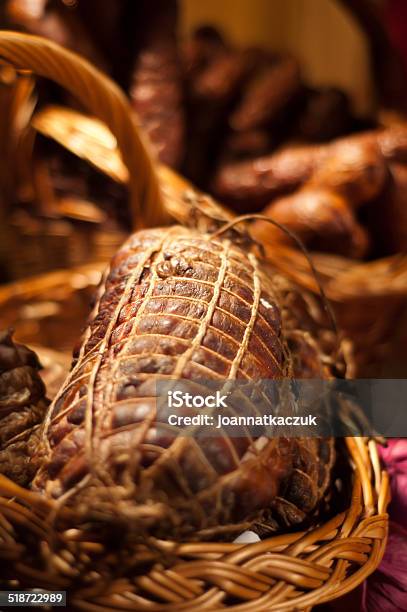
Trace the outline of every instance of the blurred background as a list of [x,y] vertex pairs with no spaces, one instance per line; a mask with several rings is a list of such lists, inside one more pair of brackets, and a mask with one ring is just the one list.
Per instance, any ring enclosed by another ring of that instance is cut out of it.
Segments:
[[370,68],[369,45],[357,22],[351,17],[346,7],[335,1],[320,2],[319,0],[293,0],[288,2],[283,0],[224,0],[220,2],[210,0],[200,3],[193,0],[184,0],[181,4],[180,32],[183,37],[187,37],[199,26],[206,23],[213,24],[222,31],[237,45],[260,45],[266,49],[282,51],[300,59],[302,73],[306,82],[315,87],[335,86],[346,91],[351,98],[355,110],[367,114],[374,111],[374,83]]
[[[1,0],[0,27],[44,36],[84,56],[123,87],[158,164],[166,164],[236,213],[262,213],[292,229],[312,255],[343,334],[348,337],[355,376],[404,375],[407,370],[404,347],[407,340],[407,44],[407,9],[404,0],[179,0]],[[91,298],[105,264],[137,223],[128,207],[127,173],[114,136],[94,117],[88,117],[75,98],[51,83],[2,63],[0,69],[0,318],[2,327],[13,326],[19,339],[62,355],[64,366],[86,318]],[[309,290],[319,293],[307,263],[292,240],[268,223],[254,222],[251,234],[263,245],[271,262]]]

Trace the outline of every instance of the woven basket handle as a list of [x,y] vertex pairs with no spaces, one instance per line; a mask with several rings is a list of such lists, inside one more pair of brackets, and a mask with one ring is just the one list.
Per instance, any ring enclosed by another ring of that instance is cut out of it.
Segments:
[[81,57],[55,43],[40,37],[8,31],[0,31],[0,60],[4,60],[18,70],[28,70],[39,76],[50,79],[67,90],[92,114],[105,123],[115,137],[124,162],[129,172],[129,187],[132,215],[137,228],[161,225],[169,220],[163,204],[159,182],[156,176],[154,165],[136,122],[135,115],[123,92],[106,76]]

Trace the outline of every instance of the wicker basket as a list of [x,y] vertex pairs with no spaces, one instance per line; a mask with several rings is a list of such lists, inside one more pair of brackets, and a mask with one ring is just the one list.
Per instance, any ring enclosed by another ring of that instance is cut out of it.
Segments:
[[[314,261],[323,279],[326,294],[333,304],[340,329],[353,341],[354,360],[356,367],[353,374],[359,377],[405,375],[407,368],[404,347],[407,340],[407,258],[401,254],[366,263],[330,254],[315,254]],[[85,160],[116,182],[124,186],[138,176],[138,170],[128,171],[133,162],[126,159],[123,137],[116,147],[112,134],[101,121],[67,108],[54,106],[44,108],[34,115],[31,122],[32,130],[56,141],[66,149]],[[83,245],[87,247],[87,256],[90,261],[106,261],[121,241],[123,236],[120,232],[106,233],[96,226],[91,236],[79,226],[75,232],[64,236],[60,219],[45,222],[51,233],[60,228],[59,240],[46,239],[43,234],[44,226],[35,222],[31,230],[24,223],[20,229],[19,247],[10,259],[14,274],[18,277],[25,273],[35,255],[42,269],[47,268],[51,260],[58,267],[79,263],[84,252]],[[297,282],[314,291],[319,292],[307,263],[300,253],[282,246],[271,250],[270,255],[274,263]],[[178,178],[168,168],[160,167],[159,172],[164,184],[176,185]],[[137,228],[140,215],[133,206],[132,224]],[[386,61],[390,61],[390,49],[381,41],[380,49],[387,48]],[[182,207],[175,202],[176,215],[182,214]],[[376,40],[371,34],[370,39],[374,49]],[[177,185],[180,190],[187,188],[185,183]],[[58,244],[58,255],[51,249]],[[385,98],[385,92],[381,91],[382,97],[391,103],[391,99]],[[64,262],[57,258],[59,253],[64,257]],[[130,190],[138,189],[130,183]],[[393,323],[394,319],[399,321],[397,327]],[[124,162],[118,150],[122,150]],[[96,106],[92,111],[98,114]],[[385,83],[377,82],[378,87]]]
[[[12,147],[7,139],[6,126],[11,125],[18,106],[31,108],[32,79],[26,77],[15,84],[15,92],[8,92],[8,98],[14,99],[13,104],[6,104],[5,120],[1,123],[4,159],[20,160],[13,163],[26,169],[24,175],[45,210],[34,211],[30,214],[14,216],[10,227],[11,212],[7,211],[7,218],[0,225],[0,261],[6,259],[9,280],[54,269],[76,266],[86,261],[108,261],[123,240],[124,234],[118,227],[103,228],[103,223],[67,219],[61,216],[61,208],[47,207],[50,199],[35,179],[36,173],[46,175],[47,168],[32,156],[32,145],[36,131],[52,138],[77,155],[91,163],[117,183],[129,186],[131,192],[138,194],[139,168],[134,165],[134,152],[128,151],[128,134],[134,133],[134,127],[127,133],[129,118],[124,122],[117,137],[117,148],[112,141],[112,133],[94,119],[64,108],[45,108],[34,116],[18,147]],[[403,376],[407,370],[404,347],[407,340],[407,258],[398,255],[366,264],[333,255],[315,255],[315,263],[325,282],[325,291],[334,306],[339,326],[347,337],[352,339],[354,348],[355,375],[363,377],[392,375]],[[383,107],[394,108],[407,100],[400,61],[390,44],[373,3],[365,1],[340,0],[366,37],[371,56],[377,94]],[[297,281],[318,292],[307,264],[299,253],[282,248],[271,253],[276,264]],[[96,88],[91,100],[78,75],[72,85],[77,94],[81,86],[80,101],[82,105],[116,130],[100,105],[101,99]],[[141,217],[134,204],[131,208],[133,227],[138,227]],[[168,169],[161,168],[165,183],[178,180]],[[30,173],[26,166],[34,163],[37,170]]]
[[[0,228],[0,265],[2,258],[6,263],[8,281],[58,268],[65,268],[96,260],[108,261],[124,238],[123,225],[119,220],[127,217],[125,212],[116,210],[108,214],[88,201],[76,197],[74,202],[69,198],[57,194],[51,179],[51,171],[46,161],[33,154],[35,134],[30,118],[34,108],[32,79],[12,79],[7,71],[7,82],[11,85],[0,92],[1,117],[0,128],[2,140],[7,146],[3,152],[3,163],[0,176],[6,208],[2,205],[0,215],[5,213],[3,233]],[[401,75],[401,63],[391,46],[373,3],[365,0],[331,0],[343,7],[365,37],[371,59],[377,97],[383,107],[400,105],[400,100],[407,98]],[[82,89],[79,100],[83,106],[93,113],[99,114],[97,110],[100,99],[97,95],[87,99],[89,91]],[[126,134],[122,131],[119,149],[123,149]],[[19,201],[24,204],[19,207],[13,206],[17,192]],[[124,195],[117,200],[126,208]],[[113,179],[119,178],[111,166]],[[10,186],[10,175],[14,180]],[[78,98],[78,88],[74,94]]]
[[[123,551],[123,559],[118,562],[98,543],[98,535],[71,528],[75,523],[75,513],[20,487],[0,476],[0,559],[3,569],[0,584],[3,588],[12,585],[22,588],[38,587],[68,590],[70,608],[90,611],[129,610],[167,611],[188,610],[219,610],[227,607],[235,611],[288,610],[310,610],[313,605],[336,598],[353,589],[375,569],[381,560],[386,542],[388,521],[386,510],[389,499],[388,475],[381,470],[375,441],[361,438],[345,439],[342,450],[343,460],[339,478],[343,485],[341,513],[335,515],[327,510],[326,521],[306,531],[282,534],[253,544],[211,542],[191,543],[152,540],[147,547]],[[114,85],[80,58],[45,40],[13,33],[1,33],[0,38],[0,55],[18,69],[28,69],[55,80],[77,95],[86,106],[106,123],[116,138],[128,170],[133,216],[139,226],[166,222],[168,215],[164,208],[153,166],[141,142],[124,97]],[[7,287],[0,294],[1,309],[7,322],[15,324],[20,339],[50,344],[55,348],[65,348],[70,338],[61,334],[61,345],[42,335],[41,307],[44,321],[67,328],[67,313],[75,303],[73,319],[76,325],[83,323],[83,298],[98,279],[100,267],[89,266],[64,273],[56,273]],[[165,169],[159,176],[168,184],[162,188],[168,209],[185,219],[189,216],[188,202],[195,198],[203,206],[211,203],[201,198],[180,178]],[[29,325],[30,307],[34,313]]]
[[[33,153],[36,132],[30,122],[35,103],[33,92],[33,79],[25,70],[15,72],[9,67],[6,42],[2,59],[8,63],[0,65],[0,76],[2,115],[0,124],[2,140],[3,165],[0,178],[2,186],[0,217],[2,227],[0,256],[5,259],[8,278],[12,280],[55,269],[73,266],[96,260],[107,262],[127,236],[122,219],[128,218],[128,211],[115,210],[106,213],[85,199],[58,196],[52,184],[50,167]],[[132,117],[121,110],[128,105],[124,95],[107,77],[95,78],[92,67],[85,61],[78,65],[77,72],[69,74],[71,53],[61,53],[59,65],[48,65],[48,41],[44,39],[41,46],[37,45],[32,67],[35,76],[49,78],[73,95],[82,108],[102,119],[115,135],[115,141],[124,155],[130,200],[129,204],[124,200],[125,207],[130,209],[134,226],[139,227],[148,219],[140,214],[140,201],[146,197],[150,201],[159,197],[157,182],[147,180],[153,171],[148,157],[140,158],[141,140]],[[13,59],[25,66],[25,51],[20,49],[21,55],[13,51]],[[19,207],[15,205],[15,197],[25,204]]]
[[[50,529],[56,510],[34,494],[18,488],[9,481],[0,478],[0,561],[9,567],[7,576],[17,578],[21,587],[38,587],[67,589],[72,609],[95,610],[152,610],[174,612],[178,610],[217,610],[227,607],[233,610],[309,610],[314,605],[340,597],[357,586],[377,567],[385,548],[388,524],[386,509],[389,499],[388,475],[381,470],[375,441],[358,438],[346,440],[340,474],[346,485],[353,481],[353,491],[346,501],[345,510],[310,530],[275,536],[254,544],[154,542],[165,562],[155,563],[148,572],[109,580],[104,576],[89,587],[87,583],[101,557],[97,542],[66,543],[66,532],[63,521],[57,529]],[[0,296],[1,311],[7,324],[13,324],[20,340],[41,345],[53,338],[52,346],[60,351],[66,349],[73,335],[77,334],[86,317],[86,303],[100,276],[96,264],[25,280],[2,289]],[[50,354],[51,366],[47,368],[48,351],[40,348],[39,353],[44,362],[47,386],[63,379],[67,365],[67,353]],[[88,556],[87,571],[83,571],[83,563],[75,558],[84,554],[81,545]],[[81,581],[71,570],[81,566]],[[9,584],[4,573],[0,586],[6,588]],[[54,305],[46,312],[43,304]],[[28,316],[34,310],[34,321]]]
[[[348,508],[325,523],[308,531],[280,535],[250,544],[224,543],[180,543],[155,540],[154,545],[163,561],[154,563],[143,575],[109,577],[108,559],[104,567],[105,576],[100,568],[101,551],[97,541],[76,541],[74,530],[66,528],[66,522],[72,526],[72,518],[60,512],[58,528],[50,529],[50,524],[55,524],[55,509],[38,496],[22,489],[0,476],[0,558],[8,568],[7,575],[19,579],[19,586],[68,590],[70,608],[90,611],[145,610],[165,612],[231,609],[238,612],[309,610],[315,605],[340,597],[355,588],[377,567],[383,555],[387,537],[388,518],[385,512],[389,499],[388,474],[381,472],[375,441],[348,438],[346,444],[348,459],[353,471],[353,489]],[[148,565],[148,551],[139,550],[139,557]],[[95,580],[96,567],[100,579]]]

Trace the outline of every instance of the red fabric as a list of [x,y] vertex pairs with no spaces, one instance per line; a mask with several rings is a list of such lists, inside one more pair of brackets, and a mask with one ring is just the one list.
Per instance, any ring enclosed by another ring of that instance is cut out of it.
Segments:
[[384,557],[377,571],[372,574],[364,584],[362,608],[363,612],[405,612],[407,608],[407,439],[393,439],[388,441],[388,447],[380,449],[381,458],[390,476],[392,499],[389,509],[390,520],[389,538]]
[[388,471],[390,476],[391,490],[392,499],[389,507],[389,511],[391,519],[399,524],[407,530],[407,439],[392,439],[388,441],[387,447],[380,447],[380,456]]

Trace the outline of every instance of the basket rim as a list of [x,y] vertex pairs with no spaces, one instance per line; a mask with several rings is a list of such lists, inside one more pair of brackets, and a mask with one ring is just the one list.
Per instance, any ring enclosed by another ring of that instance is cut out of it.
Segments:
[[[390,498],[388,473],[381,469],[376,441],[365,438],[345,438],[346,448],[354,475],[353,490],[349,508],[320,525],[305,531],[280,534],[250,544],[215,542],[178,542],[159,540],[150,542],[161,557],[174,560],[167,568],[159,560],[147,574],[134,577],[117,576],[110,584],[96,584],[71,591],[70,585],[75,578],[74,564],[64,554],[49,554],[50,532],[49,521],[56,503],[46,499],[39,494],[23,489],[0,474],[0,558],[13,566],[23,587],[33,586],[36,580],[42,587],[65,588],[75,609],[98,610],[149,610],[153,612],[166,612],[231,609],[235,612],[302,610],[344,595],[360,584],[380,563],[387,542],[388,518],[386,511]],[[13,540],[13,535],[23,525],[42,542],[49,570],[33,569],[25,564],[27,550],[25,542]],[[62,516],[71,520],[75,513],[64,507]],[[227,606],[227,600],[236,602]],[[88,541],[88,551],[93,548]]]

